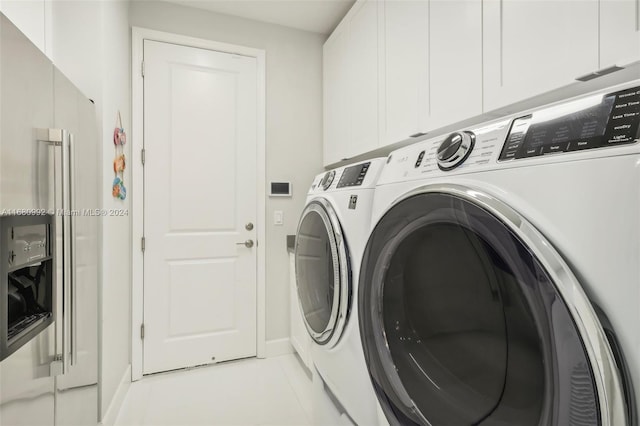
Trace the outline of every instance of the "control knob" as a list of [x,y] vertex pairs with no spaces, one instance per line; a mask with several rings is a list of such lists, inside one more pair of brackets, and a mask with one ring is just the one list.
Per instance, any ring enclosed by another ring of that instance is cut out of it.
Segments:
[[326,191],[331,185],[335,177],[335,171],[331,170],[324,175],[320,183],[321,188]]
[[444,171],[451,170],[463,163],[469,156],[473,148],[475,140],[475,135],[471,132],[467,131],[451,133],[440,145],[437,150],[437,163],[440,169]]

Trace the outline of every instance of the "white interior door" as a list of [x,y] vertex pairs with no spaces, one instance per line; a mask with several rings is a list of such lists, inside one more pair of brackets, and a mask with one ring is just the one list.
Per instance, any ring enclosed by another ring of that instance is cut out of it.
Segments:
[[246,241],[255,241],[255,225],[257,206],[256,164],[257,120],[257,70],[255,58],[146,40],[144,44],[144,144],[145,148],[144,183],[144,374],[256,355],[256,247],[242,244]]

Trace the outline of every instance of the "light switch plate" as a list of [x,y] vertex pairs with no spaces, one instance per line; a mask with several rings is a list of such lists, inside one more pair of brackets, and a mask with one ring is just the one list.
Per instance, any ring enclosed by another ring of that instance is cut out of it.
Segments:
[[274,211],[274,225],[283,225],[283,211]]

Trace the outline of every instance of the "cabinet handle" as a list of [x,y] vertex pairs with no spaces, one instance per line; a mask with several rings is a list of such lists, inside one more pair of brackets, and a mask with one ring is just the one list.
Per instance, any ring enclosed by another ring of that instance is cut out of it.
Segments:
[[575,80],[579,81],[584,82],[603,76],[623,69],[625,68],[614,65],[591,73],[582,76],[576,77]]

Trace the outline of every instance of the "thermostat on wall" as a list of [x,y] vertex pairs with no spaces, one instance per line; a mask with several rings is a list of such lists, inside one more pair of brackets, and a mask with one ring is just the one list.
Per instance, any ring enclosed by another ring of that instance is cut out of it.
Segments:
[[291,182],[274,182],[270,182],[270,187],[269,196],[276,197],[291,197],[292,195],[291,186]]

